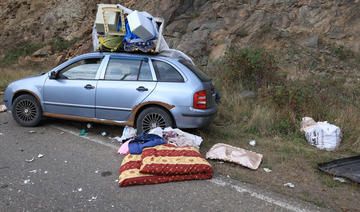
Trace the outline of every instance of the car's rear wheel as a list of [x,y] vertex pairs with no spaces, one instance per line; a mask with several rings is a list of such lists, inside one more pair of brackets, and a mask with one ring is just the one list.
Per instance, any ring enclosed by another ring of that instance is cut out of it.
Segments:
[[171,126],[173,126],[173,122],[171,117],[169,113],[165,110],[161,108],[157,107],[150,107],[145,109],[139,114],[139,115],[136,121],[136,122],[137,133],[139,134],[143,132],[147,132],[157,127],[165,128]]
[[41,120],[42,116],[42,110],[40,105],[36,98],[33,96],[28,94],[24,94],[16,98],[13,103],[12,108],[12,115],[16,122],[23,126],[28,127],[32,127],[38,125]]

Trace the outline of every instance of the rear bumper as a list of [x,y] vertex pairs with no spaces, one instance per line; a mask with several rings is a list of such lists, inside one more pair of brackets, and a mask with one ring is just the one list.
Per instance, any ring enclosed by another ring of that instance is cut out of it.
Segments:
[[207,126],[211,123],[216,116],[218,110],[217,106],[214,106],[214,107],[204,110],[195,109],[191,107],[176,107],[173,109],[171,111],[175,119],[176,125],[179,128],[199,128]]

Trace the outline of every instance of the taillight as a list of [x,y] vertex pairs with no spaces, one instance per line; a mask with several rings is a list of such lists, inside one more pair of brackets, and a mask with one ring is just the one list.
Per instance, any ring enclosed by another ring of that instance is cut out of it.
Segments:
[[194,94],[193,101],[193,107],[196,109],[206,109],[207,105],[207,101],[206,92],[205,90],[197,92]]

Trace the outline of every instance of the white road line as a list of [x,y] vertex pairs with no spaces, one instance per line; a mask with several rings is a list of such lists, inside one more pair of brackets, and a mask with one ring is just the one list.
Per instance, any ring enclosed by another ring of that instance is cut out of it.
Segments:
[[210,180],[208,180],[212,183],[225,187],[225,186],[230,187],[236,190],[237,192],[242,193],[247,193],[251,196],[256,198],[267,202],[281,207],[292,211],[299,212],[304,212],[309,211],[292,205],[285,202],[279,200],[275,200],[275,199],[265,195],[258,193],[247,188],[236,185],[229,183],[217,178],[213,178]]
[[116,150],[118,150],[119,147],[115,145],[109,143],[103,142],[103,141],[88,137],[89,136],[79,136],[77,132],[72,131],[55,125],[50,125],[50,127],[63,131],[76,136],[79,137],[83,138],[101,145],[106,146],[112,148]]

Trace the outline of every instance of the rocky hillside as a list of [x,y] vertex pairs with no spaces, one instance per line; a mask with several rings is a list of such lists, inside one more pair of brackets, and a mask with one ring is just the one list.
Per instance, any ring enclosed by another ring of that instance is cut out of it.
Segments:
[[[247,46],[260,46],[278,56],[281,63],[281,68],[296,76],[306,70],[317,70],[321,73],[340,70],[353,72],[357,68],[356,64],[359,60],[360,44],[360,0],[209,0],[124,0],[120,1],[108,0],[83,1],[79,0],[2,0],[0,4],[0,57],[4,57],[11,48],[27,43],[38,44],[46,44],[57,38],[63,38],[70,41],[78,38],[74,46],[60,52],[52,50],[49,46],[35,56],[47,56],[50,61],[62,60],[84,52],[91,51],[91,27],[95,17],[97,3],[120,3],[132,9],[145,10],[155,16],[164,17],[166,24],[165,37],[170,47],[179,49],[190,55],[199,65],[209,67],[212,61],[220,58],[231,45],[240,48]],[[19,62],[24,63],[29,62],[20,57]],[[34,59],[27,57],[29,61],[43,61]]]

